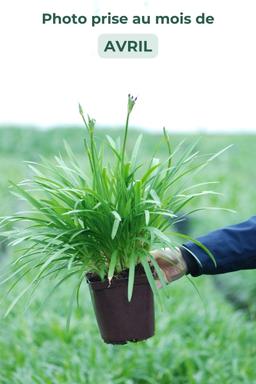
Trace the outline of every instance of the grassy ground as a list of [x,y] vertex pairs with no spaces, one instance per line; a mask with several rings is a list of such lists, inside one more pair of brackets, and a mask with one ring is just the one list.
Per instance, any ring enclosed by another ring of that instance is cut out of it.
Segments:
[[[86,285],[82,288],[81,307],[75,311],[70,332],[65,331],[65,312],[67,311],[69,294],[72,288],[70,284],[56,292],[42,312],[38,310],[48,288],[43,286],[29,310],[24,312],[21,302],[7,319],[0,319],[0,384],[69,383],[142,384],[146,383],[175,384],[191,383],[200,384],[256,383],[256,330],[254,321],[247,312],[237,311],[226,301],[221,291],[230,288],[235,296],[242,296],[254,314],[255,271],[231,274],[216,282],[222,287],[220,291],[210,277],[201,277],[194,280],[197,284],[206,304],[201,302],[189,281],[183,279],[169,287],[169,297],[162,312],[157,306],[156,317],[157,329],[156,336],[146,342],[118,347],[104,345],[99,336]],[[191,222],[191,231],[195,236],[220,226],[242,220],[256,213],[256,191],[253,187],[256,177],[256,170],[254,164],[256,149],[256,136],[203,136],[197,148],[204,153],[215,152],[232,142],[234,147],[209,166],[199,180],[217,180],[221,182],[217,189],[225,194],[218,201],[218,205],[229,207],[237,210],[237,214],[217,213],[195,215]],[[8,179],[19,180],[27,175],[22,160],[38,159],[40,153],[49,157],[61,150],[63,137],[69,142],[77,154],[82,155],[83,148],[81,130],[76,129],[54,130],[47,132],[40,132],[31,130],[1,129],[0,134],[0,195],[2,203],[0,207],[0,215],[17,210],[17,203],[7,189]],[[145,135],[145,146],[140,156],[146,161],[157,141],[162,157],[166,149],[157,136]],[[4,292],[1,299],[1,309],[6,308],[11,297],[7,299]],[[9,261],[12,255],[5,255],[3,250],[0,268]],[[175,144],[182,137],[174,136],[173,140]],[[203,203],[217,204],[214,199]],[[194,141],[196,137],[190,136],[188,142]]]

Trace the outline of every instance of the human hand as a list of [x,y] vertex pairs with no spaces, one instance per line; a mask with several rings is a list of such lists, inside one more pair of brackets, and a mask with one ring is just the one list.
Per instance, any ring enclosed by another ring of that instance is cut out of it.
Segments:
[[[168,248],[163,248],[165,249],[155,250],[150,253],[155,259],[162,271],[165,279],[167,283],[169,283],[178,279],[185,275],[187,272],[187,266],[185,261],[179,248],[172,249]],[[161,282],[157,279],[157,285],[160,289],[162,286]]]

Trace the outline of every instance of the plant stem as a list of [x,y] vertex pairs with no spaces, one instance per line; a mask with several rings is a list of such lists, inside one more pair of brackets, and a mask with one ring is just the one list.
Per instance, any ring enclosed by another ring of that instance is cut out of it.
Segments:
[[124,161],[126,146],[128,132],[129,122],[130,113],[128,110],[127,114],[125,127],[125,131],[123,144],[122,151],[121,164],[121,168],[123,171]]

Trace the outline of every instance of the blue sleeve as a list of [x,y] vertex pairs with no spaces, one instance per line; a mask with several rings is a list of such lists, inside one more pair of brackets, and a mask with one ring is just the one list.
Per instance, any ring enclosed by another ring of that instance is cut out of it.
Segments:
[[245,269],[256,269],[256,216],[254,216],[246,221],[241,223],[214,231],[205,236],[199,237],[198,239],[213,255],[216,261],[216,267],[214,263],[204,250],[197,245],[191,242],[183,245],[185,246],[181,250],[188,267],[188,272],[193,276],[198,276],[202,274],[206,274],[211,275],[225,273]]

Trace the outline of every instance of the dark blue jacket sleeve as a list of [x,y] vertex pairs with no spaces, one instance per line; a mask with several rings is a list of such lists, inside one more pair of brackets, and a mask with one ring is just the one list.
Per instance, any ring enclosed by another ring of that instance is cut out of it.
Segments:
[[198,276],[202,274],[207,274],[211,275],[225,273],[245,269],[256,269],[256,215],[248,220],[239,224],[220,229],[198,238],[198,239],[213,255],[216,261],[217,266],[214,263],[204,250],[197,245],[191,242],[184,244],[184,248],[181,249],[184,258],[188,267],[188,272],[193,276]]

